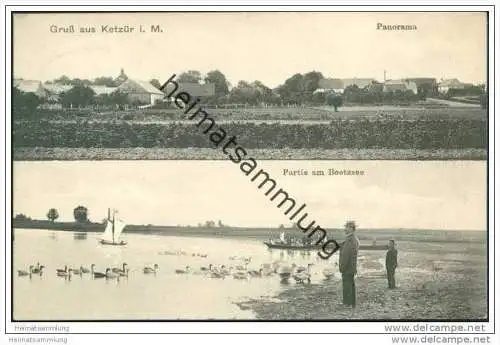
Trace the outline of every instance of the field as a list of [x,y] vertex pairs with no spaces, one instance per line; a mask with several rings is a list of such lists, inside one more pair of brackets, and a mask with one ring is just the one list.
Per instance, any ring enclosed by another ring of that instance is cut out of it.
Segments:
[[[238,144],[250,152],[258,159],[486,159],[487,131],[486,111],[481,109],[451,108],[430,109],[385,107],[364,109],[354,108],[334,113],[331,109],[310,108],[211,109],[218,125],[225,130],[228,138],[234,135]],[[22,160],[55,159],[226,159],[220,150],[214,150],[215,146],[195,121],[180,117],[180,111],[171,109],[105,113],[91,113],[82,111],[52,112],[44,111],[37,117],[14,121],[12,129],[13,137],[14,159]]]
[[354,311],[350,308],[340,307],[342,290],[340,277],[319,284],[309,285],[297,284],[291,286],[271,301],[251,300],[239,304],[240,308],[253,310],[259,319],[354,319],[371,320],[375,319],[390,320],[436,320],[440,319],[459,320],[478,320],[487,318],[486,262],[485,243],[448,243],[398,242],[399,266],[396,272],[397,290],[388,290],[383,263],[384,257],[380,253],[367,252],[358,264],[358,275],[356,279],[357,297],[357,306]]

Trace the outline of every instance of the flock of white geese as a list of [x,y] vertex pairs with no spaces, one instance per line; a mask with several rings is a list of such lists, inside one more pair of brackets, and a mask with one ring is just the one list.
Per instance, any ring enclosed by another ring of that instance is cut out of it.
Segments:
[[[207,267],[203,266],[198,269],[192,269],[189,265],[181,269],[174,269],[174,274],[184,274],[203,275],[209,278],[222,279],[230,278],[242,280],[248,280],[252,278],[271,277],[278,277],[282,283],[286,283],[292,279],[297,283],[311,283],[311,268],[314,264],[310,263],[305,266],[299,266],[294,263],[290,265],[279,262],[275,262],[271,264],[263,264],[257,269],[248,269],[249,260],[245,260],[244,264],[232,266],[209,264]],[[97,271],[95,263],[88,268],[83,266],[77,267],[71,267],[57,268],[55,272],[58,277],[69,279],[74,275],[82,277],[84,275],[88,274],[95,279],[114,279],[127,278],[130,270],[127,263],[123,263],[120,267],[109,267],[102,271]],[[36,265],[30,265],[27,270],[18,270],[17,272],[19,277],[28,277],[31,279],[33,275],[42,275],[46,266],[36,263]],[[141,269],[143,274],[151,274],[156,275],[160,269],[157,263],[151,266],[145,266]],[[326,279],[330,279],[334,277],[336,271],[333,267],[324,269],[322,273]]]

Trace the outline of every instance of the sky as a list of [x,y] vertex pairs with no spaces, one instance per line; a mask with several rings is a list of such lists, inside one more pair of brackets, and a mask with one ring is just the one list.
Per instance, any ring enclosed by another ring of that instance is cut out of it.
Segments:
[[[296,73],[304,73],[314,70],[322,72],[325,77],[352,78],[374,78],[382,82],[386,69],[388,79],[413,77],[457,78],[463,82],[484,83],[486,79],[487,48],[486,39],[486,13],[397,13],[259,13],[197,13],[45,14],[15,14],[13,24],[13,71],[15,77],[45,81],[54,79],[64,74],[73,77],[92,79],[99,76],[118,76],[121,67],[129,77],[146,80],[156,78],[161,81],[187,70],[198,70],[204,73],[217,68],[224,73],[233,86],[240,80],[252,81],[259,80],[271,88],[277,86]],[[416,31],[389,31],[377,30],[377,23],[392,25],[417,25]],[[136,27],[133,33],[102,33],[102,25]],[[159,24],[163,32],[138,32],[140,24],[145,28]],[[77,33],[52,33],[51,28],[66,28],[73,25]],[[82,34],[78,32],[80,27],[95,28],[98,32]]]
[[[73,221],[73,207],[83,205],[88,208],[90,220],[99,221],[106,217],[108,207],[117,208],[123,220],[129,224],[194,225],[210,220],[234,226],[276,227],[280,224],[292,225],[288,219],[264,193],[235,164],[229,161],[76,161],[14,162],[13,179],[13,214],[22,213],[36,219],[45,219],[49,208],[54,207],[59,211],[61,221]],[[346,220],[355,220],[361,228],[405,228],[409,229],[486,230],[486,163],[481,161],[260,161],[258,166],[268,172],[299,204],[305,203],[309,221],[314,220],[324,228],[341,228]],[[311,176],[313,170],[326,170],[331,169],[364,170],[363,176]],[[283,169],[309,171],[309,175],[283,176]]]

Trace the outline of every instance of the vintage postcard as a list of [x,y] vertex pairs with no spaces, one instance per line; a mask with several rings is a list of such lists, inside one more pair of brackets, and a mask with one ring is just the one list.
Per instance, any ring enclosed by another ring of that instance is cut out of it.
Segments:
[[[13,320],[169,320],[173,319],[354,320],[487,320],[487,271],[486,164],[482,162],[346,161],[341,162],[271,161],[262,162],[249,174],[223,161],[202,162],[196,161],[110,161],[80,162],[15,162],[13,221]],[[349,307],[342,284],[347,272],[356,273],[354,304]],[[355,250],[347,247],[351,238],[345,233],[352,226],[357,244]]]
[[487,34],[488,12],[256,12],[221,13],[14,13],[12,17],[13,50],[12,55],[12,107],[14,160],[170,159],[228,159],[228,152],[241,147],[240,155],[262,159],[329,159],[486,160],[488,101],[487,73],[488,49]]
[[368,12],[358,8],[321,9],[277,8],[169,8],[128,12],[114,11],[74,12],[66,11],[31,11],[21,8],[8,11],[7,95],[6,220],[6,329],[17,342],[27,341],[25,335],[53,336],[52,344],[74,333],[335,333],[350,342],[349,334],[382,334],[394,343],[487,344],[494,331],[494,170],[492,9],[487,7],[433,10],[389,8]]

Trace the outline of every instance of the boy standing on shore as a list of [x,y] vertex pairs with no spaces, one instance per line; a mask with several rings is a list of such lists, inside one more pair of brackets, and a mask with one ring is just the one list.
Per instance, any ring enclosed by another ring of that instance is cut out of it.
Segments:
[[389,289],[394,289],[396,288],[395,283],[395,272],[397,265],[397,257],[398,253],[396,249],[395,248],[395,241],[390,239],[389,244],[389,248],[386,255],[386,269],[387,273],[388,285]]

